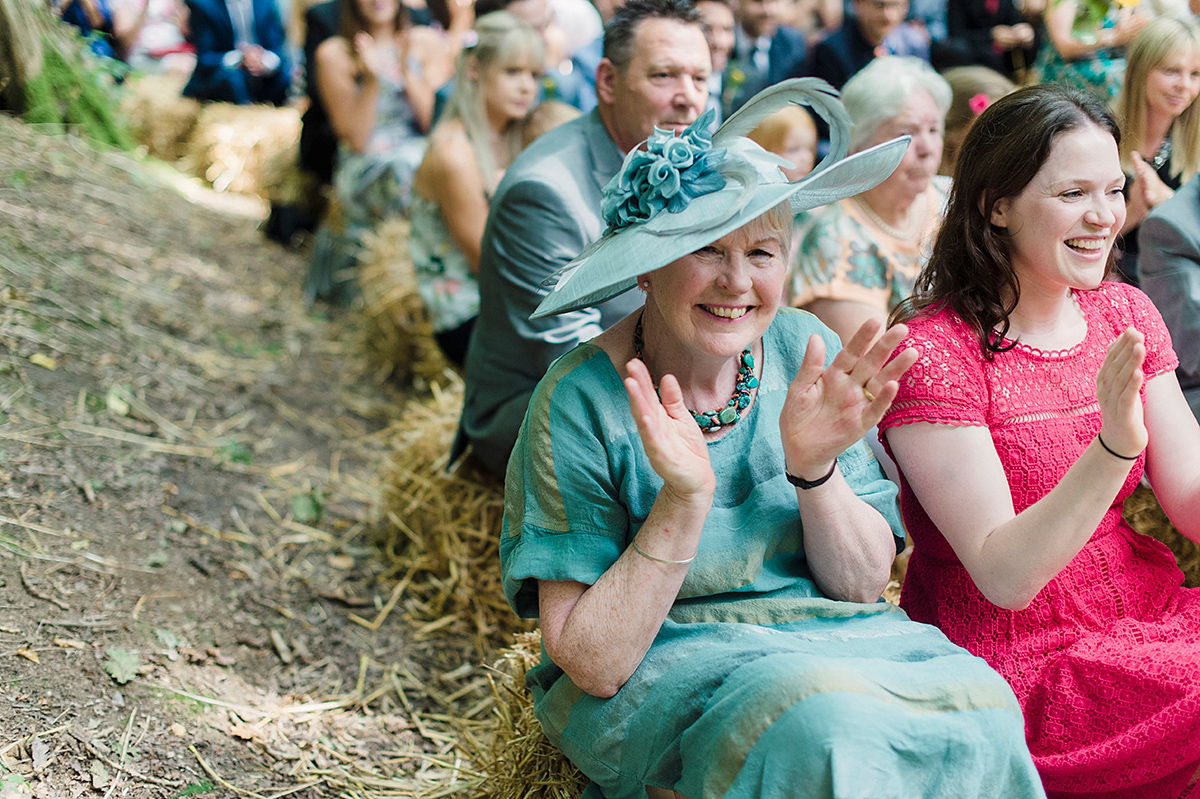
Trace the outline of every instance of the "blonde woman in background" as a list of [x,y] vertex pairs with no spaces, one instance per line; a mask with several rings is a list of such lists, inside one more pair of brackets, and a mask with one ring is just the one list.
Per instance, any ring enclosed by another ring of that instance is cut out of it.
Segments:
[[1151,209],[1172,196],[1178,188],[1200,170],[1200,109],[1195,101],[1200,92],[1200,29],[1193,21],[1172,17],[1159,17],[1147,24],[1128,47],[1125,85],[1117,108],[1122,135],[1119,147],[1123,171],[1131,177],[1126,187],[1127,219],[1123,230],[1122,255],[1118,263],[1120,272],[1128,282],[1138,285],[1138,227]]
[[508,166],[522,148],[525,122],[535,103],[544,59],[543,39],[535,28],[506,10],[480,16],[475,25],[476,42],[461,52],[453,92],[429,140],[428,150],[417,171],[411,212],[412,232],[410,243],[418,290],[428,310],[436,339],[447,359],[461,366],[479,304],[479,290],[475,279],[490,196]]

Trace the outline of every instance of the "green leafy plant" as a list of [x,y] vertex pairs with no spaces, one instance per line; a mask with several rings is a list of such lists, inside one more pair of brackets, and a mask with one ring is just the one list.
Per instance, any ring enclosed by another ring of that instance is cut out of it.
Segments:
[[111,647],[105,650],[108,658],[104,663],[104,670],[118,683],[123,685],[129,682],[136,676],[140,663],[139,654],[117,647]]

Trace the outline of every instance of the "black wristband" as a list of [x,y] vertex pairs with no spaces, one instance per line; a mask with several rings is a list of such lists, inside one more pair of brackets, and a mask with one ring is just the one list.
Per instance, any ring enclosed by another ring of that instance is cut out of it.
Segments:
[[1103,449],[1116,458],[1127,461],[1133,461],[1137,460],[1141,453],[1139,451],[1138,455],[1132,456],[1123,455],[1115,451],[1109,447],[1098,432],[1096,437]]
[[803,490],[806,490],[821,486],[831,478],[836,470],[837,466],[837,459],[836,457],[828,472],[821,477],[811,481],[793,475],[785,471],[785,475],[789,483]]

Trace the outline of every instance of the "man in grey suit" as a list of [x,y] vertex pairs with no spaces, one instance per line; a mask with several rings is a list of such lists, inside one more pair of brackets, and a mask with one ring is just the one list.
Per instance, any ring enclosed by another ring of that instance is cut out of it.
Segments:
[[1164,319],[1180,362],[1176,372],[1179,383],[1194,415],[1200,420],[1200,174],[1193,177],[1170,198],[1154,208],[1141,224],[1139,231],[1140,256],[1138,262],[1142,288],[1155,304]]
[[597,109],[540,137],[514,161],[493,196],[483,240],[478,277],[481,301],[466,360],[465,396],[460,428],[485,468],[502,475],[535,386],[555,358],[597,334],[641,305],[641,297],[625,295],[591,308],[533,321],[528,318],[546,293],[541,284],[601,235],[603,228],[600,211],[603,186],[619,171],[625,154],[646,139],[656,127],[682,131],[704,111],[711,60],[707,44],[691,0],[630,0],[605,27],[604,57],[596,70]]

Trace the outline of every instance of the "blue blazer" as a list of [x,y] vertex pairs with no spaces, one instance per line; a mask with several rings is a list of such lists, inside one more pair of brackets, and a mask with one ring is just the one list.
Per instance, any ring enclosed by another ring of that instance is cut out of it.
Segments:
[[292,71],[282,19],[275,0],[253,0],[253,23],[257,44],[280,57],[280,67],[272,74],[257,79],[240,67],[227,67],[223,61],[227,53],[236,49],[236,36],[231,16],[224,0],[185,0],[189,13],[190,43],[196,48],[197,60],[195,70],[183,91],[183,95],[205,100],[229,102],[238,104],[263,103],[282,105],[286,100]]
[[766,71],[757,70],[752,63],[753,45],[738,24],[735,28],[735,47],[723,77],[722,102],[722,119],[726,118],[762,89],[793,77],[803,77],[807,72],[807,47],[804,36],[796,30],[780,25],[772,37],[768,51],[768,63]]

